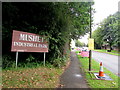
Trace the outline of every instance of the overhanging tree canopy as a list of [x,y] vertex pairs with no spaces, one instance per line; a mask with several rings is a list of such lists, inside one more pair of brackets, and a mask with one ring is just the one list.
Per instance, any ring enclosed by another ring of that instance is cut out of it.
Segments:
[[[52,60],[56,58],[59,58],[64,56],[63,51],[67,51],[70,41],[73,37],[73,39],[77,39],[82,35],[83,35],[88,32],[89,32],[89,18],[90,12],[89,14],[90,6],[91,5],[93,5],[93,3],[87,2],[64,2],[58,3],[60,2],[10,2],[3,2],[2,12],[3,20],[2,28],[3,32],[2,37],[3,35],[3,55],[8,54],[8,53],[11,54],[11,46],[12,34],[12,30],[17,30],[22,31],[44,35],[48,36],[49,40],[49,52],[47,55],[47,59],[51,61]],[[67,48],[63,48],[66,46]],[[7,44],[6,42],[7,40]]]
[[116,12],[115,14],[109,16],[101,22],[99,28],[98,26],[97,30],[93,32],[93,38],[95,39],[95,43],[100,46],[101,46],[105,43],[108,43],[110,47],[111,50],[113,46],[117,46],[117,48],[120,43],[119,37],[120,38],[118,31],[119,26],[120,26],[118,22],[119,22],[120,18],[119,19],[120,15],[120,12]]

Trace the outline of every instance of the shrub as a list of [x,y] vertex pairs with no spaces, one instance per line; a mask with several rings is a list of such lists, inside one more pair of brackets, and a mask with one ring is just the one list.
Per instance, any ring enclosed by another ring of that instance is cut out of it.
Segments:
[[4,55],[2,59],[2,63],[3,61],[2,66],[3,69],[11,67],[13,67],[14,69],[15,65],[15,61],[12,60],[14,59],[10,58],[12,57],[8,55]]

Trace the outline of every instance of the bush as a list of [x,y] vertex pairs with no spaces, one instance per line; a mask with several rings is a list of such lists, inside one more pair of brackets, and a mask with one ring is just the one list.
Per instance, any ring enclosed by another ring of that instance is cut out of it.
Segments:
[[14,68],[15,66],[15,61],[11,58],[12,57],[8,55],[4,55],[2,59],[2,63],[3,61],[2,66],[3,69],[11,67]]
[[27,62],[31,62],[35,60],[35,58],[30,54],[28,58],[26,60]]
[[[20,67],[36,67],[40,66],[40,63],[42,62],[38,62],[34,60],[36,59],[31,55],[29,55],[29,57],[25,60],[27,61],[22,62],[18,62],[18,65],[17,66]],[[4,55],[2,59],[3,62],[2,67],[3,69],[14,68],[16,67],[16,64],[15,60],[9,55]]]
[[107,52],[111,52],[111,50],[107,50]]
[[63,58],[58,58],[53,60],[52,62],[53,66],[60,68],[61,67],[65,65],[66,63],[66,59],[68,59],[64,56]]

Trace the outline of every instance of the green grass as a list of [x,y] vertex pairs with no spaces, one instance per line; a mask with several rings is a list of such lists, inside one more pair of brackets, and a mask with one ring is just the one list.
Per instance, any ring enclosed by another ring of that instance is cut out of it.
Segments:
[[76,51],[76,53],[79,53],[79,51]]
[[[89,64],[89,59],[85,57],[83,58],[79,55],[78,54],[78,58],[80,62],[82,65],[82,67],[85,73],[86,77],[86,79],[88,83],[91,88],[118,88],[118,77],[111,72],[105,68],[104,69],[104,73],[110,76],[113,80],[112,81],[108,80],[96,80],[94,75],[89,73],[88,74]],[[98,71],[96,72],[99,72],[99,66],[100,68],[99,63],[92,59],[92,71],[94,72]]]
[[58,87],[59,83],[59,78],[62,73],[63,73],[63,69],[52,67],[51,68],[47,67],[39,66],[41,67],[31,68],[20,68],[8,70],[3,70],[2,73],[2,87],[5,88],[54,88]]
[[107,52],[107,50],[100,49],[96,49],[93,51],[96,51],[106,53],[113,55],[115,55],[120,56],[120,52],[119,52],[115,50],[110,51],[112,52]]

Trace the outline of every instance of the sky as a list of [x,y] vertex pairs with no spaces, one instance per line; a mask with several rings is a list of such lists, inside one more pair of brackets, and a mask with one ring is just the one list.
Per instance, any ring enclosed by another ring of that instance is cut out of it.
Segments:
[[[96,23],[97,24],[100,23],[102,21],[110,15],[113,14],[118,11],[118,3],[120,0],[94,0],[95,3],[93,7],[95,9],[96,13],[95,12],[93,16],[94,18],[94,23],[93,21],[94,25],[94,29],[93,27],[92,30],[93,32],[97,27]],[[80,41],[86,43],[87,45],[88,41],[88,35],[86,35],[81,39],[79,39]]]

